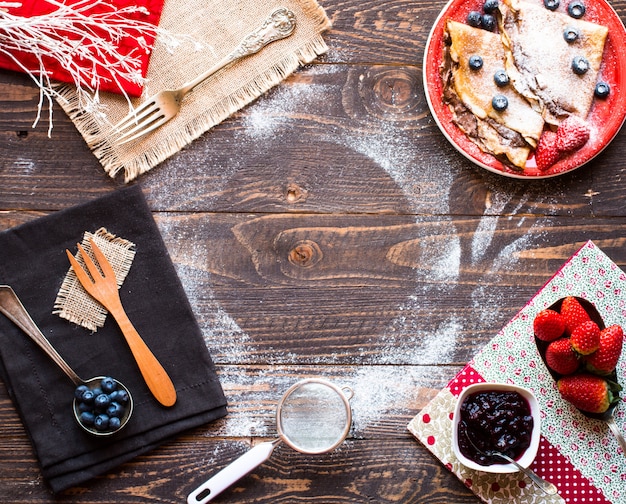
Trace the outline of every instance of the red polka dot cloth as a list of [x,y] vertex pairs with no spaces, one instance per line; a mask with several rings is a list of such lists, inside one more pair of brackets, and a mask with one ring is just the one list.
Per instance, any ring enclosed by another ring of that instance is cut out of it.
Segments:
[[[537,349],[532,327],[535,315],[561,298],[570,295],[582,297],[594,304],[606,325],[619,324],[623,326],[626,315],[626,274],[609,259],[593,242],[589,241],[563,265],[552,278],[530,301],[409,424],[408,430],[472,491],[485,503],[549,504],[554,503],[617,504],[626,502],[626,456],[605,422],[588,418],[560,397],[556,386]],[[541,441],[538,455],[530,468],[558,487],[558,496],[547,496],[539,490],[521,473],[495,474],[467,469],[459,463],[452,451],[452,417],[457,397],[466,386],[477,382],[506,382],[530,389],[537,396],[541,411]],[[626,408],[623,398],[614,413],[617,425],[622,432],[626,430]],[[617,369],[618,380],[623,387],[626,383],[626,357],[622,354]]]
[[[106,33],[102,32],[102,38],[116,47],[118,53],[126,57],[132,53],[135,57],[140,75],[145,78],[154,41],[154,34],[139,31],[132,28],[133,22],[140,22],[158,26],[165,0],[104,0],[95,2],[84,14],[89,16],[126,8],[134,8],[125,11],[121,16],[128,20],[128,28],[123,29],[129,36],[113,41]],[[118,83],[112,78],[105,65],[96,68],[97,75],[101,77],[99,90],[120,93],[124,90],[129,96],[140,96],[143,89],[143,83],[120,78]],[[34,54],[12,50],[7,51],[20,62],[15,62],[8,54],[4,54],[0,46],[0,68],[17,71],[24,71],[21,65],[36,75],[40,68],[38,59]],[[11,6],[5,10],[11,15],[29,18],[48,15],[57,9],[55,5],[44,0],[20,0],[20,6]],[[52,79],[68,83],[74,83],[72,76],[57,60],[42,57],[44,65]],[[89,3],[84,0],[67,0],[60,3],[83,7]],[[79,42],[78,33],[61,33],[67,40]],[[84,67],[87,73],[94,71],[86,60]],[[106,58],[106,54],[100,56]]]

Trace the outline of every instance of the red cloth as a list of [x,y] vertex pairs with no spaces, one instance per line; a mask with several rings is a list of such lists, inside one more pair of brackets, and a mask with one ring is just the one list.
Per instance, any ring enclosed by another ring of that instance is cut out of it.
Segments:
[[[117,9],[132,6],[146,8],[149,14],[139,12],[123,14],[130,21],[139,21],[158,26],[163,6],[165,0],[106,0],[106,5],[97,4],[89,9],[85,14],[93,14],[111,11],[111,6]],[[135,56],[140,60],[139,71],[145,77],[155,37],[149,33],[132,30],[128,30],[129,35],[141,36],[145,39],[147,50],[139,46],[132,36],[125,37],[115,44],[119,53],[125,56],[136,50]],[[121,89],[115,81],[110,79],[111,74],[104,65],[97,70],[99,76],[104,79],[99,84],[99,90],[121,93],[122,89],[131,96],[140,96],[144,87],[139,83],[124,80],[120,80]],[[10,14],[25,17],[49,14],[58,8],[43,0],[20,0],[23,6],[7,9]],[[52,79],[64,82],[75,83],[70,73],[52,58],[43,58],[44,64]],[[39,72],[39,62],[32,54],[16,51],[11,53],[23,65],[34,73]],[[0,68],[18,71],[23,71],[9,56],[0,53]],[[80,0],[60,0],[68,6],[76,3]],[[76,35],[67,35],[68,39],[76,39]],[[90,70],[90,65],[85,64],[85,68]],[[89,86],[89,78],[84,81]],[[103,34],[103,38],[111,39]]]

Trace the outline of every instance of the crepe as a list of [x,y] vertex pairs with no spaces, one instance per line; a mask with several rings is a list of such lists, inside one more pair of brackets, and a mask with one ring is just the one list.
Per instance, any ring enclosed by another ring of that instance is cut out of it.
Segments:
[[[507,57],[506,62],[506,69],[516,89],[533,103],[549,124],[558,125],[568,116],[573,114],[585,119],[589,113],[594,97],[594,91],[602,60],[608,29],[604,26],[574,18],[562,13],[550,11],[541,5],[515,0],[502,0],[500,7],[501,16],[500,27]],[[572,60],[578,56],[583,56],[589,63],[589,70],[580,76],[572,70]],[[575,27],[579,32],[579,37],[574,43],[568,43],[562,35],[566,27]]]
[[[452,109],[456,124],[483,150],[496,156],[505,157],[508,162],[518,169],[523,170],[531,150],[535,148],[543,130],[544,120],[538,111],[511,85],[500,87],[494,81],[494,72],[504,69],[506,55],[499,35],[448,19],[446,26],[446,52],[442,74],[444,81],[444,99]],[[497,95],[504,95],[508,101],[508,107],[502,111],[495,110],[492,104],[492,98]],[[481,56],[484,65],[478,70],[470,69],[469,58],[475,55]]]

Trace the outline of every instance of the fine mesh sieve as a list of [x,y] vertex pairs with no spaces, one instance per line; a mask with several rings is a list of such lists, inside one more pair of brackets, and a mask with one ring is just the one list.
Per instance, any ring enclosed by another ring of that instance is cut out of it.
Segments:
[[330,383],[311,379],[298,382],[287,391],[280,402],[277,411],[277,427],[279,435],[283,441],[294,449],[302,453],[313,454],[325,453],[337,447],[345,438],[349,431],[351,423],[351,410],[348,402],[352,395],[351,389],[341,389]]
[[279,438],[273,441],[261,443],[250,450],[194,490],[187,498],[187,504],[203,504],[211,500],[224,490],[267,460],[271,455],[275,447],[281,442],[302,453],[309,454],[319,454],[328,452],[334,449],[344,441],[349,432],[352,418],[349,401],[353,395],[353,391],[348,387],[340,388],[324,379],[306,379],[295,384],[286,391],[278,404],[276,418]]

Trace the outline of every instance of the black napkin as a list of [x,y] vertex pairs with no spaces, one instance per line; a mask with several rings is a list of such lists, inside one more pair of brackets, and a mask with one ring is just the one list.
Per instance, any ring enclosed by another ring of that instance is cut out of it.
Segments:
[[[0,233],[0,283],[11,286],[44,334],[78,375],[85,379],[108,374],[124,383],[134,396],[135,408],[129,424],[121,431],[110,437],[99,438],[82,431],[73,416],[72,407],[74,384],[26,335],[0,313],[0,372],[31,439],[39,460],[43,476],[55,493],[77,485],[155,447],[184,430],[204,424],[226,415],[226,401],[211,359],[179,279],[139,186],[117,190],[96,200],[43,217]],[[74,253],[85,231],[94,232],[101,227],[136,244],[136,256],[120,291],[121,298],[131,321],[171,377],[177,391],[177,403],[171,408],[163,407],[153,398],[143,380],[120,330],[113,318],[109,315],[104,326],[94,333],[52,314],[54,302],[63,279],[69,268],[65,248]]]

